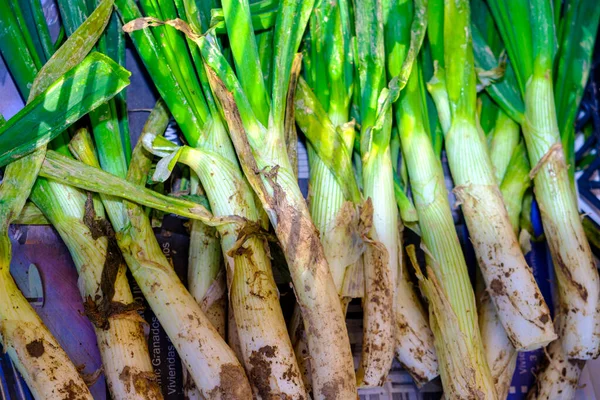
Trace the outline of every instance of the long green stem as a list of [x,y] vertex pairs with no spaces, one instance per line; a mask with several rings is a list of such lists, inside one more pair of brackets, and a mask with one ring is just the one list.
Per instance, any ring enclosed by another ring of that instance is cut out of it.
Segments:
[[[423,242],[427,249],[428,265],[431,269],[424,283],[430,304],[430,322],[435,338],[436,351],[440,362],[440,373],[449,398],[468,398],[470,393],[478,391],[485,394],[486,398],[496,398],[490,377],[490,373],[484,357],[482,344],[477,323],[475,300],[469,279],[465,260],[453,224],[453,220],[446,192],[443,172],[440,160],[436,156],[427,129],[422,106],[419,69],[415,67],[405,91],[401,96],[397,111],[398,121],[403,153],[406,159],[413,196],[418,213]],[[457,327],[451,330],[445,327],[456,323]],[[474,372],[471,376],[464,373],[465,369]]]

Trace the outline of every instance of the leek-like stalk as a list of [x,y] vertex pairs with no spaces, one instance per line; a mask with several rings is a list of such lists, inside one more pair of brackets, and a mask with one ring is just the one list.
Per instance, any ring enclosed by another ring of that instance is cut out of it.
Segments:
[[[352,359],[346,329],[339,299],[319,237],[299,188],[286,151],[284,122],[289,81],[294,57],[313,5],[312,1],[297,2],[283,1],[279,8],[274,37],[275,47],[273,69],[273,83],[268,126],[263,125],[257,115],[247,97],[249,88],[242,87],[227,62],[208,36],[197,38],[213,89],[219,99],[229,126],[230,134],[245,174],[258,196],[274,227],[285,254],[291,274],[306,329],[311,358],[313,393],[316,398],[346,399],[356,396]],[[248,40],[237,36],[237,32],[230,32],[230,42]],[[248,7],[239,7],[237,11],[244,12]],[[244,74],[244,68],[238,70],[238,74]],[[236,63],[241,65],[243,60],[237,59]],[[254,35],[250,31],[249,35],[252,40]],[[249,80],[241,79],[242,83]]]
[[557,125],[552,90],[552,83],[544,71],[536,71],[528,83],[525,100],[526,108],[526,122],[523,126],[525,139],[531,164],[535,166],[530,174],[533,178],[535,194],[542,211],[544,231],[553,257],[559,290],[560,309],[565,313],[564,322],[567,328],[564,332],[563,344],[568,358],[587,359],[597,356],[600,351],[600,315],[598,308],[600,290],[598,274],[592,254],[581,223],[575,198],[572,192]]
[[[516,366],[517,353],[498,317],[498,315],[489,295],[485,290],[485,286],[479,273],[477,290],[479,322],[485,353],[499,398],[506,398]],[[529,176],[529,165],[524,143],[520,142],[514,149],[501,183],[500,188],[515,235],[519,234],[519,223],[524,194],[531,184]],[[495,151],[499,151],[502,146],[497,146]],[[522,248],[528,244],[521,243]],[[498,177],[498,169],[495,173]]]
[[444,10],[446,84],[452,117],[451,127],[446,136],[446,148],[451,171],[456,185],[454,191],[461,206],[484,280],[506,331],[517,350],[527,350],[539,348],[556,338],[549,311],[523,255],[509,219],[493,170],[486,145],[476,125],[476,94],[472,44],[469,32],[469,5],[467,1],[454,2],[446,0]]
[[[552,78],[554,51],[554,22],[551,4],[544,1],[533,0],[524,16],[517,15],[511,0],[493,0],[488,3],[505,43],[518,43],[520,47],[506,46],[520,82],[525,105],[525,117],[522,127],[530,163],[533,168],[530,175],[533,179],[536,198],[540,206],[545,235],[548,241],[557,277],[560,307],[558,314],[562,314],[562,344],[568,358],[589,359],[597,356],[600,351],[600,313],[597,306],[600,296],[600,281],[593,257],[580,220],[575,197],[570,183],[559,131],[555,107]],[[513,22],[518,18],[525,18],[524,26]],[[530,39],[526,41],[516,39],[516,35]]]
[[162,393],[154,378],[154,373],[142,327],[143,320],[138,315],[125,273],[126,269],[115,240],[113,231],[104,215],[104,211],[101,205],[95,209],[92,197],[74,188],[40,178],[36,183],[31,195],[32,200],[39,206],[58,232],[70,251],[80,277],[79,287],[87,314],[94,326],[100,351],[104,371],[111,396],[121,399],[162,399]]
[[[324,110],[323,114],[328,116],[331,123],[331,133],[336,136],[340,133],[346,150],[343,154],[350,163],[355,135],[354,124],[349,123],[350,102],[352,97],[354,68],[350,52],[351,41],[349,5],[345,0],[335,1],[320,1],[316,3],[309,22],[310,32],[304,44],[312,50],[308,53],[310,58],[305,60],[306,78]],[[308,201],[310,213],[316,227],[319,231],[325,254],[340,299],[344,302],[347,296],[356,294],[343,290],[351,285],[348,280],[353,278],[348,274],[349,268],[356,264],[362,253],[363,243],[358,237],[358,212],[352,198],[347,198],[335,175],[321,159],[309,140],[308,153],[310,171],[309,184],[310,188]],[[308,357],[307,337],[303,327],[300,311],[297,304],[289,331],[295,340],[294,345],[298,362],[306,382],[310,382],[310,361]],[[305,83],[301,82],[296,92],[303,91]],[[301,129],[306,127],[300,123]]]
[[[4,347],[36,398],[41,399],[56,397],[72,397],[86,399],[92,398],[87,386],[66,354],[18,289],[10,273],[11,245],[8,235],[8,228],[13,219],[19,215],[32,188],[44,158],[45,148],[43,146],[31,154],[8,165],[0,188],[0,222],[0,288],[0,306],[0,321],[2,328],[1,337]],[[77,39],[67,41],[39,73],[30,90],[28,102],[44,91],[58,78],[82,61],[96,41],[107,23],[112,7],[112,1],[104,1],[80,29],[76,33]],[[27,80],[21,91],[26,93]]]
[[[22,209],[29,192],[22,189],[27,185],[32,186],[37,176],[36,172],[17,162],[9,165],[10,173],[7,172],[0,186],[0,195],[3,200],[0,210],[0,252],[2,256],[0,260],[0,320],[2,327],[0,334],[4,350],[8,354],[28,385],[34,397],[39,400],[55,397],[71,397],[86,399],[92,399],[90,392],[77,370],[60,345],[47,328],[18,288],[10,273],[11,243],[8,234],[8,229],[13,217]],[[36,165],[40,165],[43,158],[43,152],[34,152],[29,158]]]
[[[525,150],[522,143],[517,146],[520,134],[518,124],[511,119],[522,122],[524,107],[518,91],[516,79],[509,63],[500,81],[485,82],[486,93],[481,94],[482,107],[480,120],[482,125],[487,124],[489,130],[485,130],[489,147],[491,161],[515,235],[519,233],[519,220],[524,192],[529,187],[528,166]],[[516,365],[517,353],[498,317],[496,310],[479,272],[477,276],[476,289],[479,323],[485,354],[499,398],[507,398]],[[473,12],[471,25],[475,62],[476,67],[485,70],[499,68],[495,55],[502,44],[486,5],[480,0],[471,2]],[[524,252],[528,244],[520,243]],[[492,103],[492,97],[498,104]]]
[[[344,0],[334,2],[317,1],[310,22],[311,26],[310,45],[314,48],[310,65],[315,69],[314,75],[321,72],[318,79],[309,79],[309,83],[327,112],[334,127],[342,133],[348,157],[351,157],[355,133],[352,125],[346,125],[349,121],[349,110],[352,93],[353,70],[351,61],[347,59],[350,46],[350,25],[348,3]],[[313,221],[321,234],[321,238],[338,294],[342,296],[342,290],[347,269],[359,255],[352,247],[352,216],[354,208],[352,204],[344,205],[347,200],[335,177],[309,143],[308,148],[309,164],[311,173],[309,178],[310,192],[308,202]],[[334,54],[337,56],[326,59],[322,54]]]
[[406,160],[414,201],[418,213],[423,243],[426,248],[427,262],[429,269],[426,278],[419,273],[425,293],[429,301],[431,327],[435,338],[435,347],[439,362],[439,370],[447,396],[452,399],[469,398],[479,391],[485,398],[496,399],[495,391],[483,352],[483,347],[477,323],[475,299],[470,283],[466,265],[455,229],[446,191],[442,166],[434,151],[425,121],[420,83],[420,69],[415,65],[407,86],[401,96],[397,111],[398,122],[403,154]]
[[[228,399],[246,399],[251,397],[251,390],[242,367],[235,356],[205,315],[198,304],[181,283],[162,251],[156,240],[150,223],[142,207],[124,200],[121,209],[114,204],[106,208],[116,233],[118,243],[133,276],[158,319],[176,348],[185,366],[192,376],[201,393],[205,398]],[[134,184],[143,185],[152,162],[152,158],[143,148],[139,141],[133,153],[127,179]],[[169,117],[164,106],[159,104],[154,110],[144,128],[144,132],[164,132]],[[98,168],[92,145],[87,141],[81,139],[73,149],[77,149],[77,156],[83,161]],[[98,143],[98,150],[108,155],[103,143]],[[104,195],[103,201],[111,198]]]
[[[200,178],[214,214],[218,216],[237,215],[247,219],[247,225],[239,229],[231,225],[217,227],[221,237],[221,247],[226,257],[229,284],[230,302],[235,320],[237,336],[239,340],[241,353],[256,394],[264,399],[270,396],[288,396],[297,400],[306,396],[279,302],[278,293],[272,273],[271,265],[265,247],[267,243],[260,236],[261,229],[258,210],[254,202],[253,193],[236,165],[215,151],[209,151],[207,145],[195,149],[184,147],[179,149],[178,161],[188,165]],[[228,141],[223,127],[215,128],[211,134],[220,135],[222,140]],[[168,143],[159,143],[155,140],[155,149],[167,149]],[[221,134],[216,129],[222,129]]]
[[[164,159],[165,165],[157,169],[162,174],[161,179],[168,177],[169,166],[178,160],[191,166],[200,179],[215,215],[226,217],[232,215],[245,218],[248,224],[243,227],[233,224],[218,227],[221,238],[221,247],[226,259],[229,292],[235,327],[233,338],[239,345],[239,354],[244,362],[252,385],[257,396],[264,397],[274,396],[305,397],[306,393],[288,336],[266,248],[266,242],[260,237],[262,213],[255,203],[255,195],[241,171],[232,145],[209,88],[205,86],[204,95],[207,102],[202,106],[210,111],[210,115],[206,116],[199,132],[193,131],[182,125],[185,137],[197,148],[170,149],[173,159]],[[199,65],[200,80],[203,85],[206,78],[203,66]],[[177,105],[168,98],[169,107],[177,110]],[[169,89],[161,84],[165,82],[157,80],[160,90]],[[192,13],[186,13],[185,19],[193,17]],[[202,25],[199,21],[195,21],[194,26]],[[170,63],[172,69],[179,67]],[[197,79],[192,77],[186,75],[186,79]],[[183,27],[184,22],[179,20]]]
[[393,359],[394,342],[403,345],[394,334],[400,333],[394,323],[410,323],[408,315],[394,315],[395,311],[403,310],[410,307],[410,303],[400,302],[401,296],[406,296],[401,287],[396,290],[396,284],[402,281],[398,278],[399,258],[398,208],[395,201],[392,160],[390,150],[391,128],[391,110],[386,110],[385,123],[380,126],[375,126],[380,110],[380,100],[387,96],[385,68],[383,3],[377,0],[363,0],[355,2],[354,8],[357,48],[357,65],[360,99],[362,177],[363,195],[372,206],[372,223],[366,227],[369,242],[363,258],[365,282],[365,295],[363,299],[363,345],[360,365],[357,374],[358,383],[367,386],[379,386],[385,381]]

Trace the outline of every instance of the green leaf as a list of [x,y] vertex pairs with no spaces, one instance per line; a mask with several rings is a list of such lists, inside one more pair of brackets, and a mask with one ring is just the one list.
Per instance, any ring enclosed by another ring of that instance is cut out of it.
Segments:
[[378,102],[381,91],[386,86],[383,16],[382,3],[378,0],[365,0],[356,2],[354,9],[355,13],[356,38],[357,46],[357,66],[359,82],[360,98],[361,134],[374,125],[378,114]]
[[488,0],[487,3],[493,16],[497,27],[507,50],[509,58],[514,68],[521,93],[525,93],[526,84],[533,71],[532,37],[530,15],[529,1],[517,0]]
[[277,132],[283,132],[285,117],[286,105],[286,100],[289,88],[292,65],[313,8],[315,0],[305,0],[301,1],[289,0],[282,0],[280,4],[277,20],[274,32],[274,47],[272,99],[271,108],[272,122],[274,127]]
[[31,36],[35,48],[35,52],[39,55],[43,62],[50,58],[53,53],[53,48],[49,30],[44,13],[43,12],[41,1],[37,0],[18,0],[18,3],[23,14],[27,30]]
[[[503,109],[505,113],[518,122],[521,123],[524,117],[524,103],[515,78],[514,73],[510,64],[508,64],[504,77],[492,83],[485,88],[490,97]],[[471,27],[472,31],[473,47],[476,67],[485,70],[490,70],[497,67],[499,62],[492,50],[485,41],[478,28],[472,24]]]
[[13,77],[16,85],[22,96],[26,99],[29,95],[31,85],[41,65],[37,64],[34,57],[29,50],[25,39],[22,34],[17,20],[11,8],[9,0],[0,0],[0,24],[3,26],[0,30],[0,50],[9,70]]
[[81,61],[92,49],[100,37],[109,21],[112,12],[113,0],[104,0],[99,6],[54,54],[48,62],[41,69],[32,86],[28,101],[32,99],[42,92],[67,71],[81,63]]
[[64,184],[86,190],[118,197],[142,205],[166,212],[175,214],[194,219],[200,220],[211,226],[218,225],[224,223],[239,222],[240,218],[232,217],[215,217],[202,205],[187,200],[163,195],[141,186],[132,183],[108,173],[100,169],[63,156],[53,151],[49,150],[40,172],[40,176],[58,181]]
[[575,119],[588,79],[591,66],[591,60],[600,18],[600,8],[595,0],[568,0],[565,5],[566,13],[561,24],[561,35],[559,39],[559,50],[555,64],[554,92],[559,131],[560,131],[569,169],[571,180],[573,180],[575,165],[575,148],[574,144],[575,128]]
[[73,123],[87,113],[112,97],[128,85],[130,73],[109,58],[98,53],[92,53],[74,68],[65,74],[12,118],[0,129],[0,166],[5,165],[15,159],[21,157],[46,144]]
[[[118,11],[124,23],[124,30],[128,32],[147,71],[151,77],[160,95],[164,100],[173,116],[177,120],[178,124],[190,145],[195,146],[202,133],[203,122],[194,111],[192,104],[187,100],[186,93],[182,87],[183,83],[179,81],[166,59],[162,42],[157,39],[151,29],[136,29],[135,25],[142,15],[134,0],[116,0],[115,3]],[[132,28],[127,28],[130,24],[134,24]]]
[[476,77],[474,67],[473,47],[471,38],[469,1],[465,0],[457,0],[455,1],[445,1],[444,10],[444,52],[446,75],[446,85],[452,118],[458,115],[469,120],[475,119],[476,107]]

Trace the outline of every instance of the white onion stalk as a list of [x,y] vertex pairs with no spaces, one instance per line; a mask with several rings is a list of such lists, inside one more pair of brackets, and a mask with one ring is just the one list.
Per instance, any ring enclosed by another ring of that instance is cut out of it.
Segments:
[[[555,313],[563,318],[561,330],[563,334],[561,341],[568,358],[585,360],[597,357],[600,352],[600,278],[580,219],[578,207],[565,160],[558,124],[552,79],[556,46],[555,33],[555,12],[550,2],[539,0],[530,0],[526,15],[516,10],[513,3],[505,0],[488,0],[490,9],[504,41],[507,45],[509,56],[514,67],[525,104],[525,113],[521,124],[531,167],[530,176],[533,180],[535,196],[540,208],[545,235],[551,252],[558,285],[559,306]],[[525,36],[529,39],[521,41]]]
[[76,189],[40,177],[32,192],[31,197],[59,233],[69,250],[79,274],[79,287],[87,315],[93,323],[102,360],[104,374],[112,397],[120,399],[162,399],[162,393],[156,382],[142,326],[144,322],[136,311],[133,297],[125,274],[126,266],[120,254],[112,229],[104,215],[104,210],[101,205],[92,201],[92,197]]
[[[271,118],[271,122],[267,128],[255,118],[247,98],[223,57],[211,43],[209,37],[202,37],[197,40],[208,69],[208,74],[211,85],[222,106],[228,125],[230,134],[245,175],[260,199],[280,242],[288,264],[307,334],[310,351],[313,393],[315,398],[346,399],[356,396],[355,376],[347,332],[338,295],[319,237],[300,189],[287,153],[281,111],[285,110],[283,100],[287,94],[287,86],[281,84],[281,80],[288,80],[288,76],[280,77],[281,71],[275,70],[273,97],[277,96],[273,104],[278,111]],[[311,2],[283,3],[279,12],[284,15],[280,20],[287,27],[293,19],[288,18],[297,6],[305,23],[308,18]],[[287,52],[284,58],[274,58],[279,60],[291,69],[291,60]],[[276,48],[288,51],[283,44]]]
[[[486,356],[499,398],[506,398],[516,366],[517,353],[499,319],[488,292],[485,291],[485,286],[479,273],[477,286],[479,324]],[[524,193],[531,183],[528,175],[529,171],[529,166],[524,144],[522,142],[515,145],[507,168],[503,172],[500,166],[501,159],[507,159],[506,156],[496,158],[496,177],[502,176],[500,188],[515,235],[519,228],[519,221]],[[504,144],[497,143],[490,151],[506,151],[508,146]],[[505,133],[511,136],[515,133],[510,131]],[[494,137],[499,143],[499,137]]]
[[[294,399],[304,399],[306,395],[279,302],[279,295],[273,276],[258,210],[254,202],[254,195],[236,163],[209,149],[209,145],[200,145],[197,150],[189,147],[171,148],[178,156],[176,160],[187,165],[200,177],[215,216],[235,215],[247,219],[246,225],[240,229],[232,224],[217,227],[221,238],[221,247],[226,259],[229,297],[240,345],[241,354],[256,395],[262,398],[273,396],[287,396]],[[224,128],[213,125],[211,140],[217,143],[230,143]],[[156,148],[167,148],[166,142]]]
[[600,351],[600,283],[597,269],[581,223],[575,197],[572,193],[557,124],[551,78],[545,74],[539,73],[533,75],[527,86],[525,101],[526,107],[525,121],[523,130],[530,161],[533,168],[530,174],[534,182],[534,191],[541,210],[545,236],[548,241],[557,277],[559,297],[559,313],[563,314],[565,329],[561,341],[569,359],[589,359],[597,356]]
[[[243,368],[235,355],[212,325],[197,303],[180,281],[155,238],[151,224],[142,207],[127,201],[122,201],[120,210],[115,202],[109,207],[106,201],[112,199],[104,195],[105,206],[116,233],[117,240],[126,262],[133,276],[153,311],[177,350],[186,368],[204,397],[213,399],[248,399],[253,395]],[[137,185],[144,185],[152,162],[152,157],[139,142],[133,153],[127,179]],[[156,107],[143,131],[163,132],[169,118],[164,105]],[[78,158],[87,164],[98,167],[91,144],[87,143],[87,147],[79,146]]]
[[25,380],[34,397],[41,400],[51,396],[62,397],[74,397],[80,399],[93,399],[85,383],[68,356],[20,291],[10,273],[11,243],[8,233],[9,225],[23,207],[30,191],[23,189],[33,186],[38,172],[30,169],[29,164],[33,159],[37,162],[32,165],[40,165],[44,157],[44,151],[37,151],[27,157],[18,160],[8,165],[0,189],[0,256],[0,338],[3,348]]
[[[20,291],[9,272],[9,266],[8,262],[3,262],[0,271],[0,304],[0,337],[4,351],[8,354],[28,386],[35,399],[42,400],[52,396],[59,398],[93,399],[83,379],[60,345],[47,328]],[[0,248],[10,248],[10,242],[6,234],[6,240],[1,241]]]

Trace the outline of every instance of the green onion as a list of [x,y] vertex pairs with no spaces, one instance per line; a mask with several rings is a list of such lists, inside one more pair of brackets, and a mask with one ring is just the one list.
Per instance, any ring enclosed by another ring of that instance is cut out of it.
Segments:
[[600,338],[598,334],[600,314],[597,309],[600,290],[598,273],[578,215],[578,210],[567,169],[557,120],[552,79],[553,61],[555,53],[553,12],[550,3],[543,1],[532,1],[530,7],[522,14],[518,14],[512,0],[492,0],[489,4],[499,30],[505,43],[519,82],[525,105],[525,118],[522,127],[530,163],[533,168],[529,174],[533,178],[536,197],[542,211],[542,221],[553,259],[559,287],[560,320],[564,327],[557,327],[563,333],[562,344],[568,358],[587,359],[597,356],[600,351]]
[[[308,337],[311,361],[313,392],[318,399],[328,393],[331,398],[349,399],[356,394],[350,347],[338,295],[317,232],[299,188],[287,154],[285,139],[285,110],[292,64],[313,4],[309,1],[299,3],[285,1],[280,4],[274,36],[273,79],[270,107],[261,111],[252,107],[267,107],[268,103],[258,105],[249,101],[245,94],[250,94],[251,86],[242,87],[221,53],[212,43],[210,37],[197,38],[213,89],[219,99],[229,126],[230,134],[246,176],[259,198],[269,217],[285,253],[296,291]],[[249,39],[238,37],[236,31],[229,34],[230,42],[238,40],[242,43]],[[269,115],[269,123],[266,127],[256,115],[264,115],[266,110]],[[247,12],[247,6],[235,8],[240,12]],[[248,63],[255,63],[258,57],[252,56]],[[242,65],[244,60],[237,58],[236,65]],[[247,50],[252,55],[252,43]],[[248,83],[248,79],[242,78],[241,83]],[[250,32],[250,39],[254,40],[254,33]],[[256,67],[250,65],[248,71]]]
[[537,349],[556,338],[547,305],[543,301],[540,291],[521,251],[502,198],[485,143],[476,122],[476,92],[472,45],[470,38],[469,5],[467,1],[451,2],[446,0],[444,11],[444,27],[445,37],[444,50],[446,73],[446,86],[452,119],[450,130],[446,133],[446,149],[453,178],[456,185],[454,191],[461,206],[484,280],[497,310],[500,319],[511,341],[517,350]]
[[68,186],[39,177],[30,196],[41,209],[57,231],[69,249],[80,276],[80,289],[86,314],[93,323],[102,360],[103,368],[111,395],[116,398],[141,399],[162,398],[161,391],[154,378],[153,369],[142,327],[143,321],[136,312],[139,306],[135,303],[125,275],[126,267],[119,250],[112,229],[105,218],[102,206],[97,203],[96,208],[91,196]]
[[[211,111],[199,126],[191,130],[180,124],[187,141],[196,147],[168,148],[169,143],[154,145],[150,136],[148,148],[163,157],[154,179],[164,180],[168,176],[172,167],[178,161],[187,164],[198,175],[215,215],[220,216],[238,215],[247,220],[247,226],[224,225],[218,228],[221,238],[221,247],[226,259],[231,309],[233,310],[236,335],[229,336],[239,344],[239,353],[244,362],[252,385],[257,396],[284,395],[295,397],[307,396],[303,385],[291,344],[288,339],[287,330],[277,295],[277,290],[272,274],[270,261],[267,255],[266,242],[261,238],[263,211],[255,204],[255,195],[241,171],[233,147],[206,79],[203,65],[197,65],[198,77],[204,89],[205,107]],[[161,90],[168,89],[155,75],[155,81]],[[175,20],[179,29],[189,27],[181,20]],[[172,100],[168,98],[167,103],[172,109],[176,107]],[[184,19],[193,18],[193,14],[185,13]],[[202,26],[201,21],[195,20],[193,26]],[[187,79],[197,79],[193,75]]]
[[[396,113],[403,154],[406,159],[414,201],[418,212],[423,244],[426,250],[428,269],[426,278],[418,271],[430,309],[430,323],[434,334],[440,372],[446,393],[449,398],[469,398],[475,392],[485,393],[486,398],[496,398],[489,371],[483,353],[483,348],[477,324],[475,300],[469,279],[466,264],[456,233],[445,187],[444,176],[440,160],[436,156],[428,131],[429,125],[423,100],[424,88],[418,64],[416,63],[405,91],[401,94]],[[472,371],[470,376],[464,371]]]
[[365,207],[370,213],[366,215],[373,220],[366,226],[369,243],[364,256],[365,294],[363,301],[363,344],[361,360],[357,374],[358,383],[365,386],[379,386],[384,382],[392,363],[395,340],[401,345],[407,342],[400,342],[395,336],[394,320],[399,324],[411,324],[408,313],[393,315],[394,311],[409,307],[411,303],[399,302],[407,296],[400,286],[397,291],[395,285],[404,281],[398,277],[400,262],[399,256],[398,211],[394,196],[393,171],[390,149],[391,127],[391,112],[387,111],[386,120],[382,126],[375,126],[382,102],[387,94],[386,83],[382,2],[366,0],[356,2],[354,7],[357,49],[357,67],[359,86],[361,129],[360,149],[362,162],[362,176],[363,194],[368,203]]
[[[2,299],[0,303],[0,320],[3,326],[2,338],[8,353],[27,383],[34,396],[38,398],[67,397],[91,398],[90,393],[75,367],[17,288],[9,272],[11,254],[10,242],[8,238],[8,226],[21,211],[37,177],[37,174],[44,159],[45,149],[43,146],[31,154],[8,165],[0,189],[0,214],[4,216],[0,235],[2,262],[0,273]],[[17,82],[23,94],[29,92],[29,103],[48,88],[57,87],[53,82],[63,75],[68,74],[70,69],[81,63],[102,32],[112,10],[112,1],[104,1],[101,5],[78,31],[75,39],[66,42],[40,71],[30,90],[27,79]],[[2,48],[12,42],[2,40]],[[13,70],[18,70],[19,66],[8,66]],[[57,85],[66,81],[62,78]],[[15,26],[9,22],[6,27]]]
[[[128,201],[123,201],[121,209],[114,203],[110,206],[107,200],[113,200],[104,194],[103,200],[116,233],[118,244],[133,276],[151,307],[170,338],[203,396],[207,398],[222,398],[243,399],[251,397],[251,391],[242,368],[235,356],[205,315],[198,304],[181,283],[162,251],[156,240],[149,220],[144,212],[143,208]],[[128,181],[135,185],[144,185],[153,159],[144,149],[140,140],[133,153],[127,176]],[[152,132],[157,134],[165,130],[169,115],[160,103],[153,111],[144,129],[144,133]],[[81,136],[73,150],[77,150],[77,156],[92,166],[99,167],[90,141]],[[99,142],[98,151],[110,156],[103,142]]]
[[[357,267],[365,245],[359,238],[357,205],[360,198],[352,172],[351,161],[352,148],[355,136],[354,124],[350,122],[350,104],[352,99],[354,70],[352,60],[349,3],[342,1],[317,1],[309,22],[310,32],[304,44],[311,49],[305,61],[305,75],[318,100],[313,95],[304,80],[300,79],[294,102],[294,114],[299,125],[302,130],[318,128],[310,125],[313,112],[318,112],[325,123],[324,135],[332,135],[316,143],[317,151],[309,140],[308,151],[310,172],[309,183],[310,189],[308,201],[312,219],[320,233],[320,237],[335,285],[343,307],[356,293],[353,283],[357,272],[362,272],[362,263]],[[346,149],[338,155],[346,166],[345,183],[352,187],[353,197],[346,197],[349,193],[337,181],[336,177],[319,155],[333,140],[342,140],[339,144]],[[290,333],[300,341],[294,344],[299,365],[303,371],[310,369],[309,361],[303,351],[307,352],[306,336],[302,326],[290,325]],[[302,324],[299,310],[295,309],[293,323]],[[305,381],[310,383],[310,376],[305,376]],[[343,289],[353,290],[351,294]],[[313,131],[306,136],[317,133]]]

